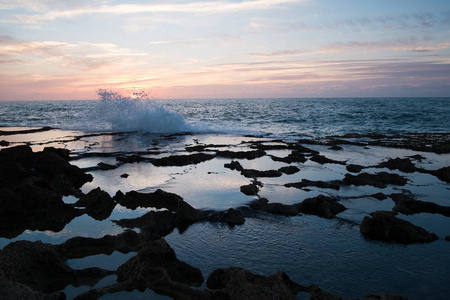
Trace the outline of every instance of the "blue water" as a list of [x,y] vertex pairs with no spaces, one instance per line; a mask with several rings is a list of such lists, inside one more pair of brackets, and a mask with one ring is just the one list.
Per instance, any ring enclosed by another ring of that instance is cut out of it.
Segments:
[[349,132],[368,133],[445,132],[450,132],[450,98],[344,98],[342,99],[319,98],[315,99],[242,99],[172,100],[82,101],[0,102],[0,126],[49,126],[64,129],[90,131],[116,131],[139,130],[160,133],[170,133],[184,131],[273,135],[283,137],[307,135],[313,137],[344,134]]

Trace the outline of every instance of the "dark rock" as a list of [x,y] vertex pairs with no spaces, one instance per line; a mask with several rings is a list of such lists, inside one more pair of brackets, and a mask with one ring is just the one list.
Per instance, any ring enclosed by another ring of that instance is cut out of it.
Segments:
[[361,170],[365,168],[364,166],[353,164],[351,164],[346,166],[347,171],[354,173],[358,173],[362,171]]
[[450,235],[447,235],[445,238],[446,241],[450,241]]
[[130,230],[128,230],[116,236],[107,235],[101,238],[79,237],[74,237],[59,245],[55,245],[55,247],[61,257],[68,259],[81,258],[94,255],[103,254],[109,255],[116,251],[123,253],[136,252],[141,248],[145,240],[142,235]]
[[299,214],[299,210],[298,205],[289,205],[278,203],[269,203],[268,199],[264,198],[261,198],[254,201],[250,203],[250,208],[257,210],[264,211],[273,214],[288,216],[294,216]]
[[245,219],[241,212],[240,211],[233,208],[229,208],[226,212],[215,212],[208,216],[207,220],[210,222],[217,222],[226,223],[230,226],[241,225],[245,223]]
[[241,164],[237,161],[231,161],[231,163],[225,164],[224,163],[224,167],[228,168],[232,170],[236,170],[241,171],[244,169]]
[[298,205],[299,211],[306,214],[310,214],[325,218],[333,218],[339,213],[347,209],[341,204],[329,197],[324,196],[320,195],[316,197],[306,199]]
[[141,289],[149,288],[157,291],[162,289],[164,292],[164,283],[172,281],[182,283],[186,285],[199,287],[204,281],[203,275],[200,270],[185,263],[178,260],[174,251],[165,240],[161,239],[145,243],[147,244],[138,252],[138,254],[130,259],[117,269],[117,282],[126,282],[130,288]]
[[49,294],[39,292],[23,284],[7,280],[4,278],[0,277],[0,283],[1,299],[19,299],[42,300],[65,300],[66,296],[64,293],[60,292]]
[[278,170],[267,170],[263,171],[251,169],[243,169],[241,172],[242,175],[248,178],[268,177],[281,177],[283,173]]
[[134,155],[126,156],[120,156],[116,157],[116,161],[120,162],[121,163],[137,163],[147,161],[150,159],[140,156],[141,155],[132,154]]
[[0,146],[5,147],[9,146],[10,144],[11,143],[5,140],[1,140],[0,142]]
[[244,151],[237,152],[226,150],[223,151],[216,151],[217,156],[228,158],[237,159],[248,159],[250,160],[262,157],[263,156],[267,154],[264,150]]
[[445,216],[450,217],[450,207],[446,206],[442,206],[432,202],[428,202],[417,200],[405,194],[398,193],[396,194],[391,194],[389,197],[397,204],[393,207],[393,211],[402,213],[406,215],[414,214],[419,213],[426,213],[441,214]]
[[360,225],[360,231],[365,238],[376,240],[406,244],[417,243],[428,243],[437,240],[438,238],[434,233],[430,233],[424,229],[404,220],[398,218],[386,212],[374,212],[371,217],[365,217]]
[[298,167],[294,166],[285,166],[287,167],[282,167],[277,170],[281,172],[289,175],[294,174],[300,171],[300,169]]
[[116,204],[107,192],[103,191],[98,187],[98,188],[92,190],[87,194],[82,196],[75,204],[76,207],[85,207],[88,215],[95,219],[100,221],[108,218],[111,214]]
[[123,178],[128,178],[129,176],[129,174],[125,173],[123,174],[121,174],[120,177]]
[[288,183],[283,186],[288,187],[293,187],[301,189],[306,187],[313,186],[321,188],[325,188],[339,190],[340,188],[340,181],[330,181],[326,182],[322,181],[311,181],[306,179],[302,179],[302,182],[292,183]]
[[364,299],[367,300],[407,300],[409,299],[405,297],[400,295],[395,295],[383,294],[381,295],[366,295]]
[[253,184],[249,184],[240,187],[240,191],[246,195],[250,195],[249,196],[253,195],[257,195],[259,191],[259,189],[257,185]]
[[341,161],[333,160],[326,157],[322,155],[316,154],[315,154],[309,159],[312,161],[322,164],[328,163],[331,164],[339,164],[344,165],[347,163],[343,161]]
[[77,286],[96,283],[99,280],[113,272],[95,268],[91,268],[80,270],[73,270],[66,265],[59,255],[54,246],[40,242],[19,241],[13,242],[4,247],[0,254],[0,278],[26,285],[37,291],[47,293],[55,292],[65,288],[69,284]]
[[3,135],[9,135],[26,134],[35,133],[48,131],[53,130],[53,128],[48,126],[45,126],[45,127],[34,129],[17,130],[9,131],[4,131],[0,130],[0,136]]
[[284,299],[297,299],[296,293],[304,289],[303,288],[291,281],[285,273],[279,272],[268,277],[260,275],[254,274],[244,269],[235,267],[217,269],[211,273],[207,280],[207,287],[212,290],[220,290],[225,295],[222,299],[231,299],[238,300],[243,299],[247,300]]
[[159,158],[153,158],[148,160],[154,165],[157,166],[183,166],[195,164],[199,164],[199,163],[213,159],[216,156],[212,154],[198,153],[194,153],[196,154],[186,155],[176,155],[167,157]]
[[380,163],[377,167],[382,168],[387,168],[390,170],[399,170],[406,173],[412,173],[418,170],[417,167],[413,164],[409,158],[396,158],[394,159],[389,159],[388,161]]
[[375,174],[361,173],[355,176],[347,173],[343,181],[343,184],[348,185],[357,185],[355,186],[369,185],[380,188],[386,188],[387,184],[404,186],[407,182],[407,179],[397,174],[389,173],[385,172],[381,172]]
[[384,200],[388,198],[386,195],[380,192],[381,193],[378,193],[370,195],[370,197],[372,197],[379,200]]
[[98,168],[101,170],[112,170],[118,168],[116,167],[118,166],[109,164],[101,162],[97,164]]
[[450,183],[450,165],[449,167],[445,167],[434,171],[430,171],[429,173],[435,176],[441,180],[446,182],[449,183]]
[[292,163],[296,162],[298,163],[302,163],[306,162],[307,159],[303,153],[297,150],[293,150],[289,155],[283,158],[280,158],[275,156],[271,156],[272,160],[277,161],[279,161],[287,163]]
[[126,207],[130,209],[135,209],[138,207],[154,207],[159,209],[166,208],[172,211],[178,210],[181,202],[183,202],[183,198],[173,193],[166,192],[160,189],[159,189],[152,193],[142,193],[134,191],[127,192],[122,198],[120,194],[116,194],[114,198],[119,204]]

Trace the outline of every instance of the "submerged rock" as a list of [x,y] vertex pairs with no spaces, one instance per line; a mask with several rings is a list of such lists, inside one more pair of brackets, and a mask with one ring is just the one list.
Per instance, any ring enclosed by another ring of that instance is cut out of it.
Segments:
[[316,154],[315,154],[309,159],[312,161],[316,162],[320,164],[326,164],[324,163],[333,164],[337,164],[346,165],[346,162],[342,161],[338,161],[336,160],[330,159],[322,155]]
[[261,198],[254,201],[250,204],[250,208],[257,210],[263,211],[274,214],[281,215],[290,216],[294,216],[299,214],[299,210],[298,205],[294,204],[295,205],[288,205],[280,203],[269,203],[269,200],[265,198]]
[[315,187],[332,189],[339,190],[340,188],[340,181],[330,181],[326,182],[322,181],[311,181],[303,178],[301,182],[293,183],[288,183],[283,186],[288,187],[294,187],[300,189],[307,187],[313,186]]
[[396,193],[388,196],[397,204],[393,207],[393,211],[402,213],[406,215],[414,214],[419,213],[426,213],[441,214],[445,216],[450,217],[450,207],[446,206],[442,206],[435,203],[417,200],[407,195]]
[[194,153],[196,154],[186,155],[176,155],[167,157],[159,158],[154,158],[148,159],[153,165],[158,166],[185,166],[187,165],[198,164],[212,159],[216,156],[212,154],[198,153]]
[[434,233],[430,233],[424,229],[404,220],[395,217],[393,213],[377,211],[377,212],[372,213],[372,217],[365,217],[360,225],[360,230],[363,236],[369,239],[407,244],[416,243],[428,243],[437,240],[438,238]]

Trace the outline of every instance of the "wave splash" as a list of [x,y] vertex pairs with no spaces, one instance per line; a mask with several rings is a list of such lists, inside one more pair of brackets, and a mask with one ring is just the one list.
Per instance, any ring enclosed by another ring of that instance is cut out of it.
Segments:
[[100,108],[100,113],[101,119],[110,125],[112,130],[129,131],[145,131],[153,133],[166,133],[189,132],[196,132],[205,131],[205,128],[201,129],[193,125],[186,122],[183,116],[162,106],[155,105],[147,98],[147,94],[143,91],[139,92],[134,92],[129,96],[123,96],[120,92],[103,89],[98,89],[97,93],[101,101]]

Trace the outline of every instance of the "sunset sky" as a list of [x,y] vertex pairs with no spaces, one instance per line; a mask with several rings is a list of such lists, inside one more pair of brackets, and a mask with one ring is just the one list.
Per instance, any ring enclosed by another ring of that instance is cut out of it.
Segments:
[[0,100],[45,100],[96,99],[96,89],[103,88],[127,91],[146,90],[152,98],[233,98],[256,97],[378,97],[450,96],[450,0],[384,0],[372,1],[350,0],[214,0],[125,1],[93,0],[66,1],[62,0],[0,0]]

